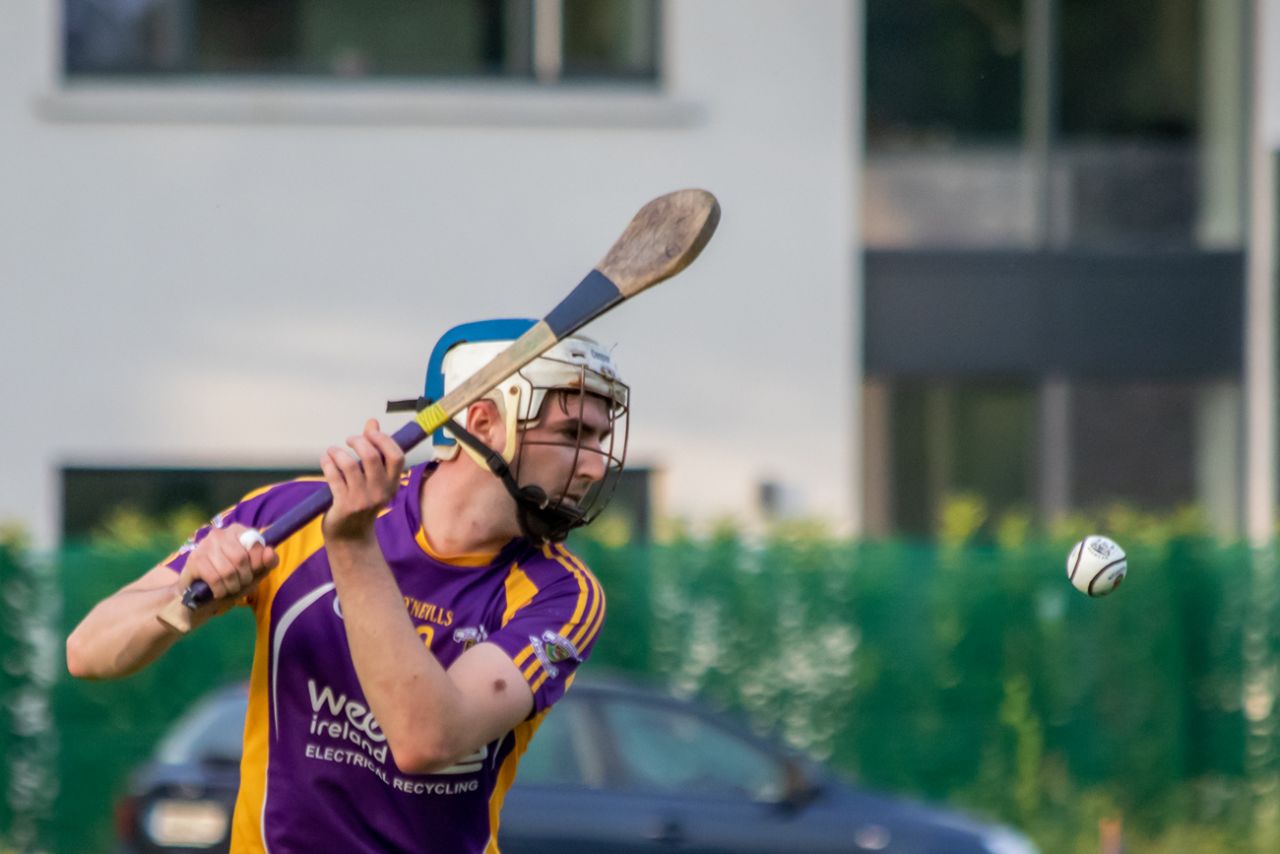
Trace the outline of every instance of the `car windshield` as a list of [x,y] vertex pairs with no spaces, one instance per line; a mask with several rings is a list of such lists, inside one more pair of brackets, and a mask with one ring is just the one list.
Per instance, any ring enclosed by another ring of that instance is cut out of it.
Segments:
[[627,787],[695,795],[738,795],[761,801],[777,801],[784,796],[785,766],[779,759],[701,717],[663,705],[637,702],[609,701],[603,705],[604,718],[615,740],[618,757],[624,766]]
[[544,718],[520,763],[517,778],[521,785],[548,785],[591,786],[599,784],[600,773],[590,773],[585,765],[580,736],[583,731],[582,710],[573,699],[566,697],[557,706],[553,713]]
[[156,760],[164,764],[182,764],[192,762],[238,763],[242,752],[242,738],[248,697],[242,692],[219,694],[200,702],[181,718],[157,748]]

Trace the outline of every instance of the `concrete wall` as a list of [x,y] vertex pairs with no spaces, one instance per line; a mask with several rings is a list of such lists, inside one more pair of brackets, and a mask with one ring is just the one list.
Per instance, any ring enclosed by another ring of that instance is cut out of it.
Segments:
[[844,526],[854,523],[851,394],[854,383],[854,222],[859,5],[836,0],[683,0],[664,7],[665,77],[663,91],[550,89],[481,84],[254,85],[208,82],[142,86],[61,83],[57,2],[25,0],[8,5],[0,22],[0,419],[7,454],[0,468],[0,518],[19,518],[48,544],[57,528],[56,468],[64,462],[295,464],[352,432],[388,398],[417,394],[430,345],[449,325],[483,316],[541,315],[600,258],[641,203],[667,190],[701,185],[719,196],[724,215],[718,236],[690,271],[589,328],[614,351],[634,394],[632,458],[665,468],[668,510],[695,518],[748,511],[758,479],[775,479],[801,495],[806,509]]

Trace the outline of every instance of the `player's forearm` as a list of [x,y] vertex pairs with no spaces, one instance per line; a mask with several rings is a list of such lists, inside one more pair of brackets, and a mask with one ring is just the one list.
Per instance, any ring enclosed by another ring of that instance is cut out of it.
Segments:
[[406,611],[402,596],[375,540],[326,544],[353,663],[366,699],[386,738],[398,766],[407,772],[445,766],[478,745],[465,744],[461,695],[443,667],[424,645]]
[[171,646],[178,636],[164,627],[157,619],[157,614],[177,593],[176,585],[144,589],[124,589],[97,604],[77,626],[66,641],[67,668],[73,677],[88,679],[105,679],[123,677],[136,672],[156,659]]

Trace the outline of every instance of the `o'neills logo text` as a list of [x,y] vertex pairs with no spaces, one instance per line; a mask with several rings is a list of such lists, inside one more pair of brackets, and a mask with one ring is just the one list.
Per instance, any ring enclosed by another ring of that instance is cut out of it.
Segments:
[[427,602],[408,596],[403,596],[406,607],[410,614],[416,618],[425,621],[448,627],[453,625],[454,619],[453,612],[433,603]]
[[388,753],[385,736],[372,713],[364,704],[347,698],[343,693],[336,694],[327,686],[318,690],[314,680],[308,679],[308,687],[313,713],[309,729],[311,734],[330,737],[351,743],[381,763],[386,761]]

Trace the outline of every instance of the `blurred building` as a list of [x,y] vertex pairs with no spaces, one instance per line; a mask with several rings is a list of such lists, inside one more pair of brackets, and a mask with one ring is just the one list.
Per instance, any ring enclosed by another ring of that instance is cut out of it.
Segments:
[[1209,0],[866,0],[866,150],[861,219],[865,250],[865,509],[869,531],[927,531],[946,496],[967,491],[985,497],[996,512],[1022,508],[1045,520],[1118,501],[1156,512],[1197,504],[1224,535],[1240,534],[1244,480],[1244,324],[1252,38],[1252,4]]
[[65,529],[62,472],[297,469],[389,398],[415,393],[433,336],[451,324],[484,316],[543,314],[600,255],[639,204],[660,192],[694,184],[717,192],[726,212],[716,240],[687,276],[593,325],[636,389],[631,461],[663,479],[635,485],[635,520],[662,509],[685,518],[825,516],[844,532],[929,533],[949,495],[978,493],[996,513],[1022,509],[1043,520],[1116,502],[1158,512],[1194,504],[1226,536],[1275,503],[1271,428],[1254,417],[1274,418],[1270,309],[1249,308],[1272,273],[1249,226],[1271,225],[1256,188],[1269,180],[1253,162],[1260,0],[808,0],[481,0],[443,4],[214,0],[40,0],[9,8],[0,31],[0,268],[11,310],[0,314],[0,357],[11,455],[0,483],[0,516],[26,520],[45,543]]
[[[666,473],[659,505],[656,478],[629,486],[635,526],[661,510],[691,519],[752,514],[759,479],[778,476],[820,514],[849,529],[856,518],[850,390],[856,385],[854,307],[859,17],[846,0],[698,0],[466,0],[444,3],[209,0],[33,0],[7,6],[0,20],[0,245],[0,384],[7,455],[0,480],[0,519],[18,518],[48,544],[92,516],[61,501],[67,484],[90,473],[129,470],[155,475],[146,495],[168,495],[171,483],[214,496],[187,476],[218,471],[313,469],[319,452],[380,412],[386,399],[417,395],[430,346],[443,329],[478,317],[543,315],[601,258],[640,206],[661,193],[696,185],[715,191],[725,212],[716,239],[688,273],[595,323],[586,331],[611,347],[633,392],[631,462]],[[824,448],[820,456],[779,441],[774,413],[825,412],[805,428],[804,445]]]

